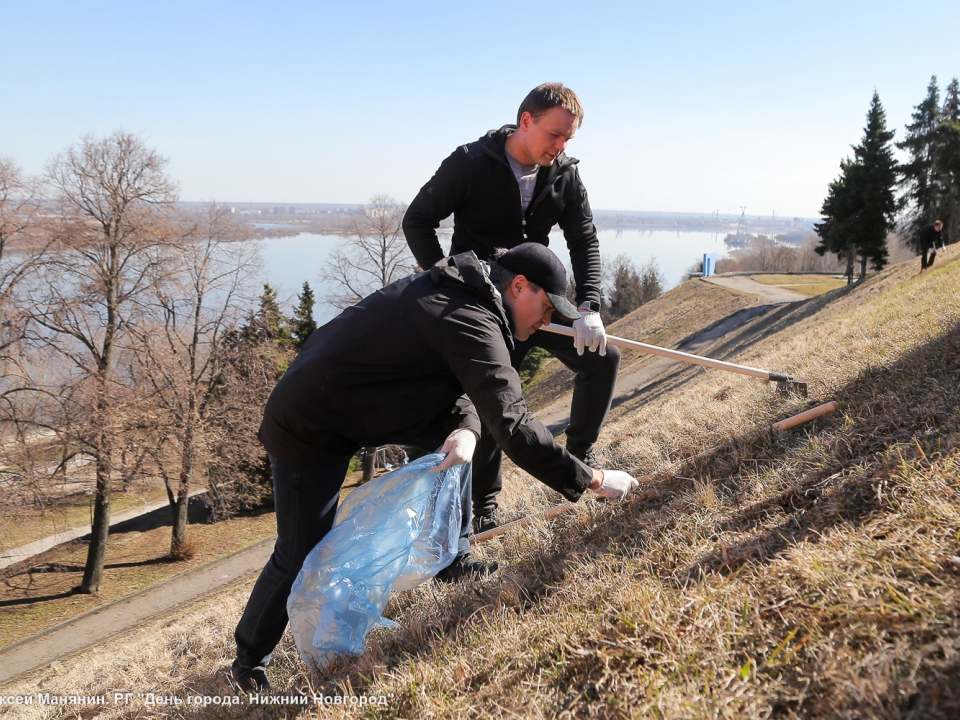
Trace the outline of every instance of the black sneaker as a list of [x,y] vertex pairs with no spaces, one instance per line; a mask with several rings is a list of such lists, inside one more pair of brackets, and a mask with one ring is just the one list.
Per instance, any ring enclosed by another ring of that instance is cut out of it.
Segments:
[[476,535],[493,529],[500,526],[500,519],[497,509],[494,508],[488,512],[474,517],[472,523],[473,534]]
[[261,666],[249,667],[240,664],[239,659],[233,661],[231,668],[231,673],[234,681],[241,690],[248,693],[261,692],[266,692],[270,691],[271,687],[266,675],[265,667]]
[[436,580],[440,582],[449,583],[455,582],[465,577],[474,577],[480,579],[486,579],[498,569],[498,563],[485,563],[468,553],[456,556],[452,563],[436,575]]
[[576,450],[572,451],[568,450],[573,456],[580,460],[589,467],[599,470],[602,470],[604,466],[601,463],[595,456],[592,451],[592,447],[588,447],[582,450]]

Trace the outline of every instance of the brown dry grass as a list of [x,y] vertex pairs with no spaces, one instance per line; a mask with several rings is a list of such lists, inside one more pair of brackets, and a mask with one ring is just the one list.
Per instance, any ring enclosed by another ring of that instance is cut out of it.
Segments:
[[[664,294],[610,325],[607,330],[610,334],[655,345],[672,347],[697,332],[752,304],[756,297],[695,279],[685,283]],[[573,374],[557,360],[552,358],[545,362],[524,394],[530,406],[535,412],[571,390]],[[622,357],[621,374],[655,357],[638,353],[624,353]]]
[[[745,378],[687,367],[620,406],[603,433],[603,453],[610,465],[653,477],[635,498],[619,506],[587,500],[553,522],[491,542],[483,550],[508,565],[494,581],[441,588],[431,584],[393,597],[387,611],[402,627],[374,634],[365,655],[338,660],[315,682],[328,693],[389,695],[388,707],[324,714],[337,717],[783,717],[956,718],[960,708],[960,263],[949,257],[939,268],[917,277],[915,267],[895,267],[866,283],[781,311],[719,348],[722,355],[751,365],[778,368],[811,382],[810,401],[777,398],[770,387]],[[138,644],[129,636],[4,688],[4,694],[128,689],[178,694],[223,692],[223,671],[232,651],[230,636],[244,596],[243,588],[203,605],[177,622],[151,624]],[[509,514],[539,509],[556,498],[515,469],[502,499]],[[769,431],[770,422],[831,398],[842,402],[842,412],[785,434]],[[300,687],[306,680],[286,639],[271,674],[280,690]],[[102,718],[146,716],[143,705],[102,709]],[[168,713],[188,717],[242,717],[244,710]],[[72,717],[54,708],[33,709],[30,718]]]
[[[277,530],[273,513],[243,516],[214,524],[205,524],[200,517],[191,518],[187,538],[193,549],[191,558],[170,559],[171,534],[169,510],[161,510],[147,516],[122,523],[110,532],[102,591],[96,594],[77,594],[86,558],[87,541],[79,540],[59,546],[26,562],[0,570],[0,648],[28,637],[108,603],[133,594],[162,581],[271,536]],[[198,500],[194,500],[190,508],[200,510]]]
[[[49,502],[30,507],[4,508],[0,516],[0,550],[6,550],[91,522],[91,509],[92,495],[82,490],[61,496],[52,488],[53,499]],[[136,506],[156,502],[166,498],[166,492],[157,479],[150,483],[137,483],[123,493],[120,481],[115,483],[111,511],[115,514]],[[82,483],[87,490],[96,485],[91,471],[85,473],[73,472],[68,482],[71,486]]]

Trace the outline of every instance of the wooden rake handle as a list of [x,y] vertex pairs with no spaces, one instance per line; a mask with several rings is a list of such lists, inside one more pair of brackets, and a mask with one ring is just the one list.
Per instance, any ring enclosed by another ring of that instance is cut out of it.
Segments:
[[[759,378],[767,381],[788,382],[794,379],[784,374],[707,358],[692,354],[614,336],[607,335],[607,342],[622,348],[628,348],[684,362]],[[552,323],[541,328],[546,331],[574,337],[576,332],[571,328]]]
[[[568,502],[547,509],[529,516],[475,535],[470,537],[470,544],[479,543],[504,534],[513,529],[523,527],[537,521],[550,519],[575,507],[573,503]],[[831,401],[771,425],[774,431],[783,431],[803,424],[823,415],[833,412],[839,408],[840,404],[835,401]],[[653,479],[655,475],[649,475],[639,479],[640,486]]]

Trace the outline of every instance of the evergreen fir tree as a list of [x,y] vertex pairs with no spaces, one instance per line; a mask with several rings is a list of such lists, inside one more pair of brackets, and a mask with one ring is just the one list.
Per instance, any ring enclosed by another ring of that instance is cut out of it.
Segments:
[[666,280],[653,257],[649,262],[643,266],[640,272],[640,276],[642,288],[643,303],[648,302],[658,297],[662,294]]
[[955,77],[948,86],[945,91],[944,101],[940,116],[941,122],[953,122],[960,121],[960,81]]
[[865,277],[868,260],[876,271],[887,265],[888,254],[886,240],[888,234],[895,226],[895,219],[898,206],[895,191],[898,175],[898,165],[893,156],[892,140],[895,132],[886,129],[885,115],[878,93],[874,92],[862,141],[854,148],[854,158],[842,161],[840,177],[829,186],[828,193],[821,210],[824,221],[814,226],[822,241],[815,251],[821,255],[831,251],[847,263],[848,282],[852,280],[854,258],[860,257],[860,278]]
[[249,331],[254,333],[262,339],[269,339],[277,341],[281,344],[288,344],[291,339],[290,332],[285,318],[281,312],[277,299],[277,291],[268,283],[264,283],[264,290],[259,299],[259,305],[257,310],[250,319],[248,325]]
[[946,240],[955,239],[960,229],[960,83],[955,77],[946,89],[936,139],[936,164],[942,196],[936,219],[942,219],[946,229]]
[[622,256],[616,259],[619,261],[614,269],[613,286],[610,296],[610,304],[609,311],[611,320],[617,319],[628,314],[638,307],[643,303],[643,287],[640,275],[632,261]]
[[313,292],[308,283],[304,281],[302,291],[298,296],[298,304],[294,309],[293,316],[290,320],[294,348],[298,351],[304,346],[308,338],[317,328],[313,315],[313,309],[315,305],[315,298]]
[[820,244],[815,248],[815,252],[822,256],[829,252],[837,255],[838,259],[846,262],[846,273],[849,285],[852,281],[854,262],[857,254],[853,227],[862,208],[862,201],[852,189],[853,182],[850,178],[854,162],[847,158],[840,163],[840,176],[829,184],[827,196],[824,201],[820,213],[824,218],[823,222],[814,224],[814,229],[820,238]]
[[863,139],[854,149],[856,158],[855,189],[860,196],[863,207],[857,220],[855,230],[857,252],[861,259],[860,278],[865,277],[867,260],[875,270],[881,270],[888,263],[887,237],[896,227],[896,218],[898,206],[895,190],[898,181],[899,165],[894,157],[892,143],[896,131],[887,129],[885,114],[878,93],[874,92]]
[[914,110],[911,123],[907,125],[905,139],[896,145],[909,154],[909,161],[901,166],[905,199],[909,206],[905,229],[909,243],[919,251],[919,231],[934,219],[942,192],[936,167],[936,149],[937,131],[940,120],[940,108],[937,78],[933,75],[927,89],[927,96]]

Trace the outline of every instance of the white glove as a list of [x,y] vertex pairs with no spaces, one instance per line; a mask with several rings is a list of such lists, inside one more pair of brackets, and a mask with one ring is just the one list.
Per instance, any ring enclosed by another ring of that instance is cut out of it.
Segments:
[[603,475],[600,487],[595,490],[598,495],[611,500],[622,501],[626,496],[630,492],[638,487],[638,481],[627,473],[622,471],[604,469],[601,471]]
[[454,466],[471,462],[478,440],[477,434],[470,429],[460,428],[449,434],[438,452],[447,454],[445,458],[439,465],[432,469],[432,472],[438,472]]
[[573,328],[576,332],[575,343],[578,355],[583,355],[585,345],[592,353],[599,348],[599,354],[605,357],[607,340],[603,324],[599,313],[580,309],[580,318],[573,323]]

